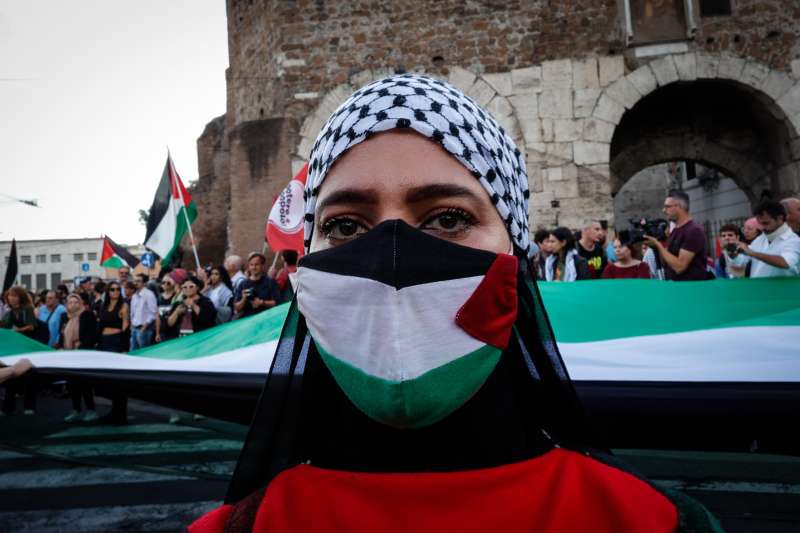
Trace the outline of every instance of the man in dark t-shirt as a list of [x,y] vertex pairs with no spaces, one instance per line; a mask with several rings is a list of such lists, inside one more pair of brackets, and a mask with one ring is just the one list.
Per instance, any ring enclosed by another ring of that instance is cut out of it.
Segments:
[[689,197],[683,190],[671,190],[665,200],[663,209],[668,219],[676,224],[670,235],[665,246],[652,236],[646,236],[647,243],[659,253],[664,269],[666,279],[677,281],[698,281],[708,279],[706,268],[706,239],[704,230],[699,224],[693,221],[689,213]]
[[579,239],[576,247],[578,254],[586,260],[588,266],[590,279],[600,279],[607,264],[607,260],[605,252],[601,243],[603,234],[602,225],[597,221],[590,221],[585,224],[581,231],[581,238]]
[[234,307],[240,317],[250,316],[275,306],[280,296],[277,284],[265,274],[264,269],[265,258],[262,254],[255,252],[248,257],[248,278],[238,286],[234,295]]

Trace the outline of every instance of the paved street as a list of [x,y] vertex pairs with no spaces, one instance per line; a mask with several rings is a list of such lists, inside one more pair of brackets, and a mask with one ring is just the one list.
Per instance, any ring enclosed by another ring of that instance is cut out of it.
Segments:
[[[0,532],[180,531],[195,518],[221,503],[241,445],[245,428],[212,420],[195,421],[184,412],[182,424],[168,424],[169,411],[143,403],[130,401],[130,425],[120,427],[63,423],[61,419],[70,407],[68,399],[41,398],[37,414],[33,416],[17,415],[0,419]],[[99,398],[98,410],[101,414],[107,410],[108,403]]]
[[[182,531],[187,523],[221,503],[245,433],[245,427],[213,420],[194,421],[190,415],[183,412],[181,424],[168,424],[169,410],[134,401],[129,402],[130,424],[122,427],[63,423],[62,419],[69,408],[69,400],[50,396],[41,397],[36,416],[17,415],[0,419],[0,529],[3,533],[26,532],[153,532]],[[662,486],[684,490],[708,506],[728,531],[770,533],[800,531],[800,458],[762,454],[708,453],[668,451],[620,450],[616,453]],[[98,397],[100,414],[108,410],[108,402]]]

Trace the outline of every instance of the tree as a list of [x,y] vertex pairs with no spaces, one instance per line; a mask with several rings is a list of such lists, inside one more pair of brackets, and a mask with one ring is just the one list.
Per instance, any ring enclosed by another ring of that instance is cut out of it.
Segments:
[[150,215],[149,210],[140,209],[138,210],[139,218],[139,222],[143,225],[147,225],[149,218]]

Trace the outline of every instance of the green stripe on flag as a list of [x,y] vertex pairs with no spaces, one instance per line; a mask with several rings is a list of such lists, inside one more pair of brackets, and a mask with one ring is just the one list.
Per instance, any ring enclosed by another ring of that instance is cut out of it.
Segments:
[[574,343],[734,327],[800,325],[800,278],[763,279],[720,280],[701,282],[666,282],[658,280],[600,280],[569,283],[550,282],[538,283],[557,341]]
[[289,308],[289,304],[282,304],[259,314],[230,322],[180,338],[130,352],[130,355],[145,357],[165,359],[188,359],[213,355],[224,352],[264,343],[276,340],[279,336]]
[[114,255],[100,265],[107,268],[120,268],[125,265],[125,264],[118,255]]
[[195,203],[192,201],[188,206],[179,208],[177,215],[175,238],[171,250],[162,259],[162,263],[166,265],[170,264],[174,253],[178,248],[184,236],[188,231],[187,216],[189,220],[189,224],[193,223],[197,217],[197,211]]

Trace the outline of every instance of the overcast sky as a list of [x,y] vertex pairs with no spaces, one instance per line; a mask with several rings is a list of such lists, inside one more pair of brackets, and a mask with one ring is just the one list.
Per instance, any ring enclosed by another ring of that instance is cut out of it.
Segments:
[[[0,240],[21,239],[95,237],[105,233],[119,243],[134,244],[144,241],[145,227],[138,222],[138,210],[149,208],[165,163],[167,145],[184,183],[197,179],[196,141],[208,121],[225,112],[225,70],[228,64],[225,0],[0,0]],[[13,203],[5,196],[38,200],[40,209]]]

